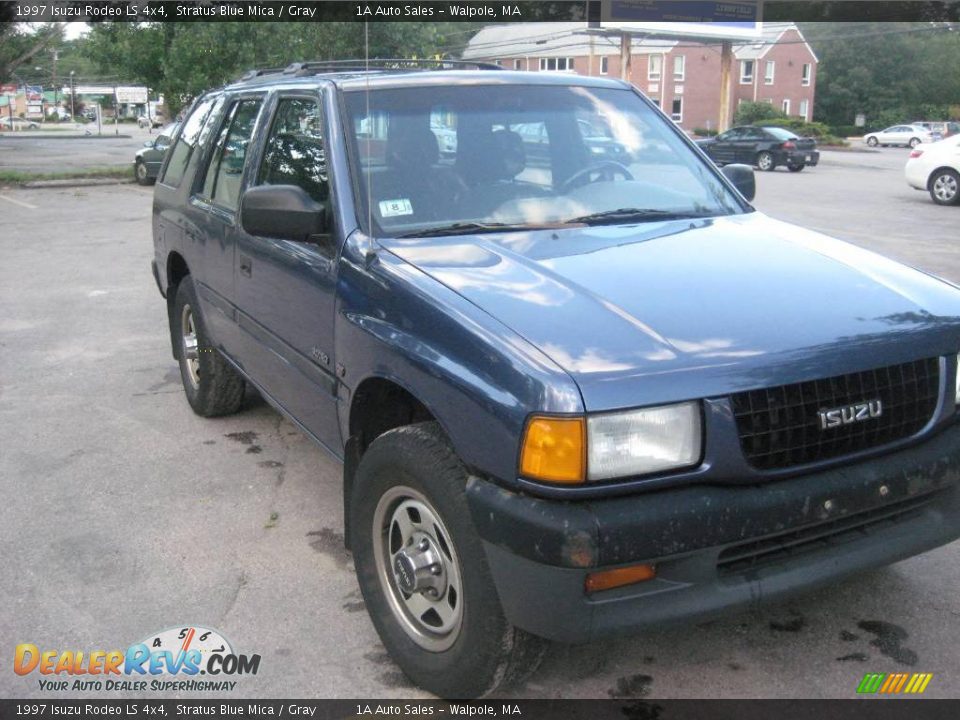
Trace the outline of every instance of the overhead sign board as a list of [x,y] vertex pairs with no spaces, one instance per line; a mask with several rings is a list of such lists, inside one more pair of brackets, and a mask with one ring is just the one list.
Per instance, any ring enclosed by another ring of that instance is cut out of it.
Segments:
[[117,102],[124,104],[143,104],[147,103],[147,87],[125,86],[118,86],[116,89],[116,96]]
[[749,41],[759,37],[762,29],[762,0],[719,2],[699,0],[602,0],[599,27],[603,29],[664,37],[691,37]]

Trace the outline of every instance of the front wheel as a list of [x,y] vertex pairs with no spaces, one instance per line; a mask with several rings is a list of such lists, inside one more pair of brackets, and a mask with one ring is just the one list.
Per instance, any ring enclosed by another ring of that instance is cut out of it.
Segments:
[[931,177],[929,181],[929,191],[932,199],[936,204],[943,205],[955,205],[960,203],[960,174],[951,169],[942,169],[935,172]]
[[516,681],[536,670],[546,648],[547,642],[511,626],[503,614],[481,541],[473,526],[464,492],[468,475],[437,424],[429,422],[394,429],[374,440],[358,465],[351,496],[349,522],[358,581],[371,619],[386,649],[407,676],[423,688],[444,698],[483,697],[502,684]]
[[805,167],[805,164],[798,164],[794,165],[788,165],[788,170],[791,172],[798,172],[802,171]]
[[773,171],[775,168],[775,164],[773,154],[767,151],[763,151],[758,154],[757,159],[757,165],[760,170],[765,171]]
[[148,175],[146,166],[144,162],[138,161],[135,166],[135,177],[138,184],[146,186],[151,185],[153,181]]
[[868,137],[867,142],[868,146],[872,147],[876,147],[878,145],[878,141],[876,137]]
[[177,357],[179,361],[182,381],[188,402],[195,413],[206,418],[229,414],[238,411],[242,403],[246,382],[211,345],[204,321],[200,314],[196,291],[189,274],[178,285],[170,319],[177,342]]

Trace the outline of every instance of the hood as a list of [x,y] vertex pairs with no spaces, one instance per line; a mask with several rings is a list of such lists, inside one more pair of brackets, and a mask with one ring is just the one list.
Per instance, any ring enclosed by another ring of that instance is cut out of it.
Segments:
[[736,391],[792,383],[960,351],[960,289],[860,248],[754,213],[720,218],[461,237],[385,240],[384,247],[475,304],[547,354],[577,382],[589,411],[723,395]]

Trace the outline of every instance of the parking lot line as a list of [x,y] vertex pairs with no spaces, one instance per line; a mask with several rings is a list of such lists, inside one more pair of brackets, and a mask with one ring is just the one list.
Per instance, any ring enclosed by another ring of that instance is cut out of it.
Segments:
[[32,209],[39,209],[35,205],[10,197],[6,195],[0,194],[0,199],[4,200],[13,204],[15,204],[25,208]]

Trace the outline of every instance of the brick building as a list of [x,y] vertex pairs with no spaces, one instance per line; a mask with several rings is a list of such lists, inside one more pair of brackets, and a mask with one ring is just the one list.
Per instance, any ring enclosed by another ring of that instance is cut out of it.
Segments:
[[[684,129],[717,128],[720,104],[721,49],[719,41],[675,40],[633,37],[629,81],[655,101]],[[528,23],[487,26],[471,39],[463,54],[464,59],[489,61],[514,70],[573,72],[586,75],[620,77],[620,47],[616,38],[585,33],[584,23]],[[759,38],[748,44],[734,44],[734,63],[732,71],[732,111],[744,101],[769,102],[791,116],[812,120],[815,94],[817,57],[793,23],[764,23]]]

